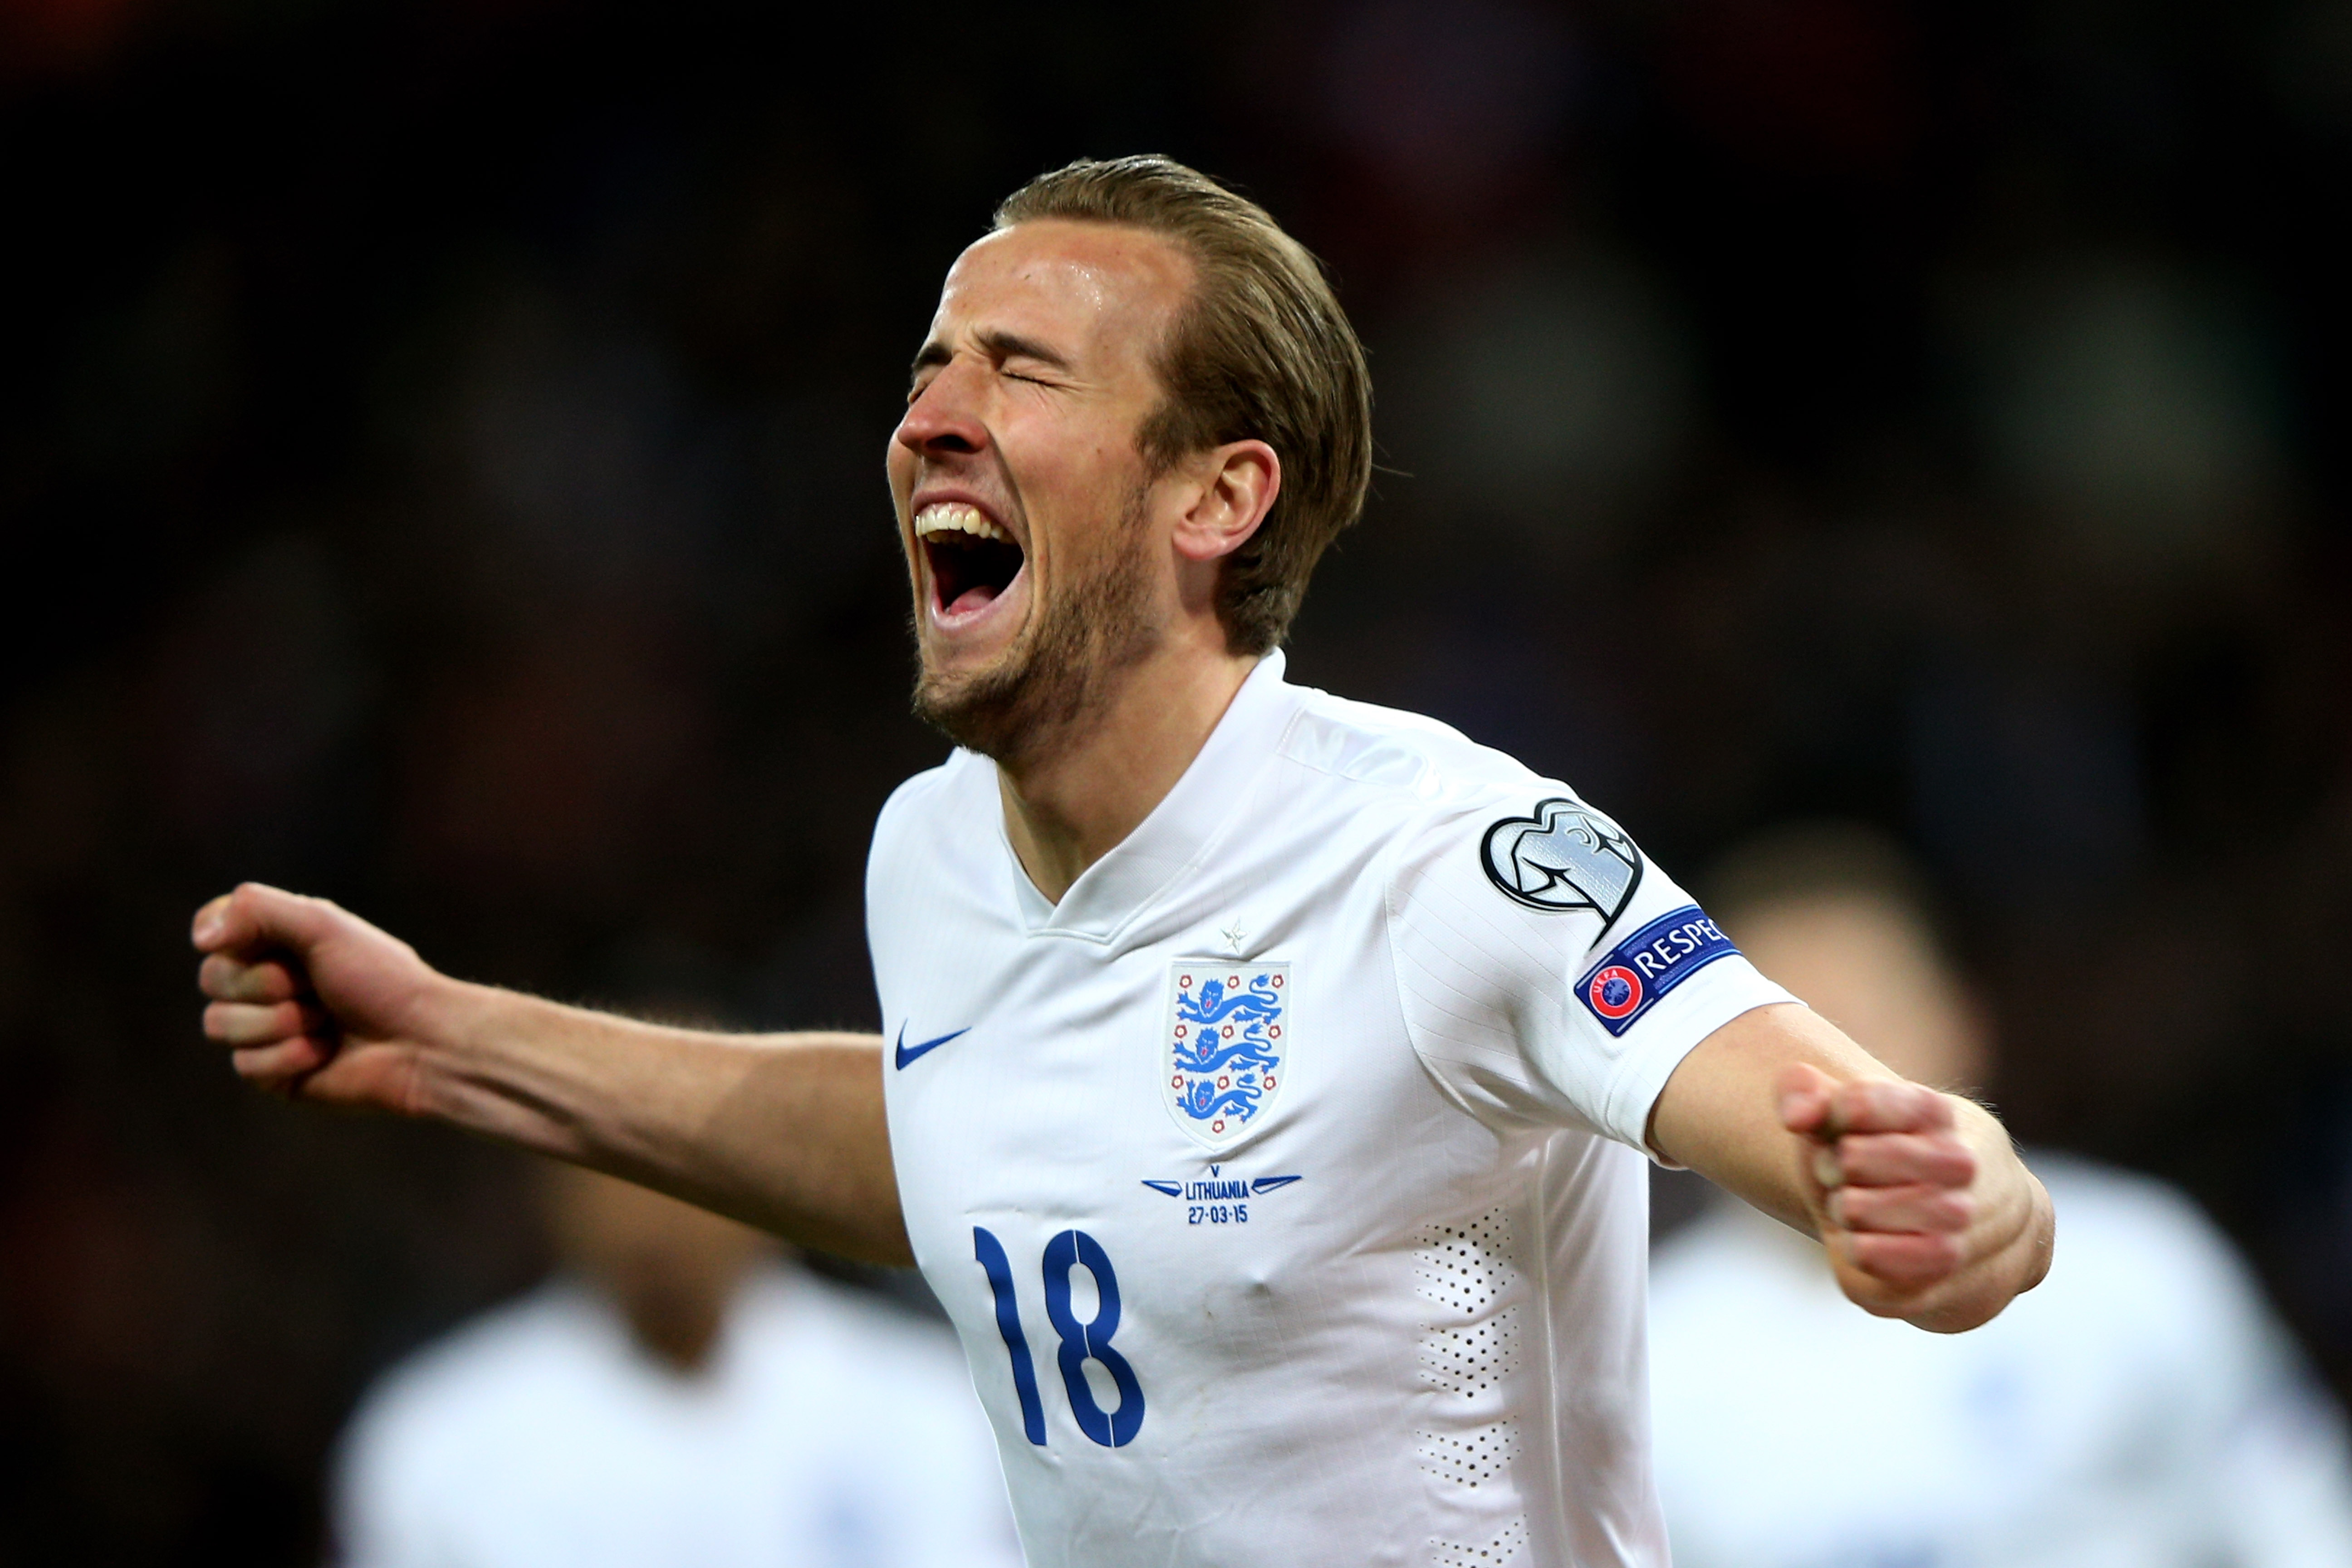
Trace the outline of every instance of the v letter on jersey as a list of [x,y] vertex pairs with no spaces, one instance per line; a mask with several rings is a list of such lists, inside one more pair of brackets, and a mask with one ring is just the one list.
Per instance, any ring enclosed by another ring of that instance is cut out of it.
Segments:
[[1643,877],[1643,858],[1630,837],[1609,818],[1572,797],[1551,797],[1538,803],[1529,817],[1504,817],[1488,827],[1481,846],[1486,874],[1505,895],[1531,908],[1559,911],[1591,910],[1601,914],[1604,931],[1631,902]]
[[1288,963],[1206,960],[1179,960],[1171,966],[1163,1022],[1163,1099],[1181,1128],[1213,1151],[1231,1145],[1260,1123],[1281,1087],[1288,1048]]

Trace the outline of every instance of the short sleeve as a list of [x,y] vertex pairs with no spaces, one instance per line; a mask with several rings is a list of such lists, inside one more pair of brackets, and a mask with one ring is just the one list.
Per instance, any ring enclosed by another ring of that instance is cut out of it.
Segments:
[[1696,905],[1615,823],[1559,784],[1538,784],[1487,790],[1432,815],[1400,845],[1387,879],[1387,921],[1401,1006],[1414,1049],[1452,1096],[1485,1121],[1583,1126],[1644,1151],[1648,1114],[1669,1076],[1691,1048],[1727,1021],[1755,1007],[1795,999],[1759,973]]

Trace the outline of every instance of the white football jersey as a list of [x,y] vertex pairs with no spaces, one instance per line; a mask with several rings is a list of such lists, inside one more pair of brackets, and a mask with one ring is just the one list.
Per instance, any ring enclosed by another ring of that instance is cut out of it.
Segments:
[[898,789],[878,823],[868,876],[869,933],[891,1057],[883,1069],[898,1184],[916,1258],[957,1326],[996,1432],[1031,1568],[1270,1564],[1659,1564],[1667,1557],[1650,1473],[1645,1404],[1646,1116],[1670,1072],[1692,1046],[1746,1009],[1784,1000],[1608,818],[1506,757],[1433,722],[1286,685],[1278,654],[1256,668],[1184,776],[1141,826],[1051,905],[1031,885],[1006,841],[994,764],[964,752]]
[[333,1487],[340,1563],[351,1568],[1015,1568],[1020,1559],[987,1431],[946,1335],[858,1292],[797,1270],[761,1269],[738,1292],[708,1365],[688,1377],[655,1362],[604,1296],[562,1279],[476,1320],[394,1369],[366,1397],[342,1439]]
[[[1659,1253],[1653,1318],[1657,1451],[1664,1504],[1681,1568],[2347,1568],[2352,1562],[2352,1458],[2338,1415],[2296,1364],[2290,1342],[2222,1235],[2180,1194],[2149,1180],[2069,1157],[2035,1153],[2031,1162],[2053,1196],[2061,1240],[2049,1278],[1988,1324],[1962,1335],[1929,1334],[1855,1310],[1835,1287],[1817,1244],[1732,1203],[1668,1239]],[[1841,1386],[1902,1393],[1870,1414],[1864,1442],[1850,1405],[1822,1394],[1829,1367]]]

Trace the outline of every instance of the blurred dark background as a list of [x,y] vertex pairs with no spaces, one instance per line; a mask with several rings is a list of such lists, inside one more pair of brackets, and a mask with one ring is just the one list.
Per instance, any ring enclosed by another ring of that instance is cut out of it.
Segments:
[[457,973],[572,998],[692,1006],[753,1026],[874,1023],[859,910],[866,830],[890,785],[944,752],[908,714],[904,596],[879,461],[942,270],[1010,187],[1070,156],[1160,149],[1243,183],[1326,258],[1374,352],[1385,471],[1367,521],[1326,566],[1292,647],[1298,679],[1440,716],[1579,785],[1688,879],[1740,835],[1791,816],[1855,815],[1900,831],[1941,877],[2008,1047],[1999,1100],[2023,1133],[2179,1179],[2232,1230],[2339,1389],[2352,1374],[2352,680],[2344,195],[2352,169],[2352,0],[1905,5],[1865,0],[1384,0],[1372,4],[628,8],[588,1],[5,0],[0,6],[0,510],[10,567],[0,766],[0,1561],[112,1563],[314,1561],[320,1456],[370,1373],[544,1267],[515,1163],[455,1134],[298,1110],[247,1094],[198,1037],[185,922],[201,898],[249,876],[334,896]]

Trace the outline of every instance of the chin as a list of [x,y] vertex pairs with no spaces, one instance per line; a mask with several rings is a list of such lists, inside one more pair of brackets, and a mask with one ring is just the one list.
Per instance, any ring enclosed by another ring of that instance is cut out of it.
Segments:
[[1143,553],[1131,529],[1129,549],[1114,552],[1102,568],[1062,592],[1034,596],[1009,644],[992,657],[944,668],[924,639],[920,606],[916,627],[920,670],[912,704],[917,714],[961,745],[1007,765],[1018,765],[1076,730],[1100,710],[1131,667],[1147,658],[1159,646],[1162,631],[1151,617],[1150,584]]
[[915,713],[962,747],[1003,763],[1014,762],[1055,725],[1055,701],[1042,701],[1027,659],[1011,654],[976,669],[942,670],[926,660],[913,693]]

